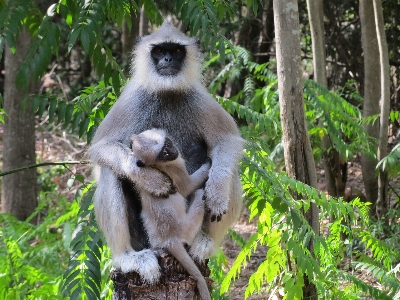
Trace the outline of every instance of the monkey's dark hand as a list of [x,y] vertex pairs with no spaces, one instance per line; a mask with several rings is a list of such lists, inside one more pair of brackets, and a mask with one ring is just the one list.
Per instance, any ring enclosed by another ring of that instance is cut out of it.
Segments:
[[221,221],[223,215],[228,211],[228,207],[230,191],[230,185],[224,177],[224,179],[216,180],[215,176],[210,171],[210,175],[206,183],[204,190],[204,198],[206,205],[207,210],[210,214],[211,222],[217,222]]
[[[213,222],[217,221],[218,222],[222,220],[222,215],[225,215],[226,214],[226,210],[225,210],[221,213],[217,214],[213,213],[213,211],[209,208],[207,208],[207,213],[209,213],[210,214],[211,222]],[[207,200],[207,198],[205,194],[203,196],[203,200]]]
[[153,195],[157,197],[162,197],[167,198],[171,194],[176,193],[176,189],[173,184],[172,180],[165,174],[155,169],[150,167],[144,168],[138,168],[138,177],[132,176],[132,180],[137,184],[140,189],[142,188]]

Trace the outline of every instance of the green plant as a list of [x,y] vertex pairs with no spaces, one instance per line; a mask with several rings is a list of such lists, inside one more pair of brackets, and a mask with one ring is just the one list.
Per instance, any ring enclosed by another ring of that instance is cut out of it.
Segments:
[[[356,199],[349,203],[345,202],[341,199],[327,198],[324,194],[304,184],[286,176],[275,157],[280,145],[281,138],[276,76],[268,70],[269,64],[259,65],[253,62],[249,53],[244,48],[236,47],[227,51],[226,57],[232,59],[215,78],[211,85],[212,91],[217,91],[222,83],[239,78],[239,74],[247,74],[243,89],[230,99],[219,98],[219,102],[224,106],[226,110],[249,125],[242,127],[242,133],[248,141],[246,155],[242,164],[242,179],[247,205],[250,211],[250,219],[256,218],[258,231],[249,238],[221,285],[221,293],[227,291],[232,282],[240,273],[246,262],[260,245],[266,245],[268,250],[264,260],[249,280],[245,297],[258,292],[283,294],[285,299],[302,299],[304,274],[316,284],[320,299],[358,299],[369,295],[376,299],[390,299],[399,292],[399,278],[395,276],[397,257],[391,249],[389,241],[375,237],[370,230],[372,224],[368,212],[368,204]],[[315,157],[320,158],[320,144],[323,136],[328,134],[334,148],[347,160],[360,151],[371,156],[376,152],[374,143],[362,128],[362,123],[374,121],[373,118],[363,119],[359,109],[345,100],[342,96],[325,88],[310,80],[304,80],[304,94],[309,133],[312,139]],[[319,236],[313,232],[304,218],[303,213],[309,209],[311,202],[315,202],[320,209],[320,221],[323,225],[325,220],[334,220],[323,227],[324,234]],[[382,290],[357,277],[352,270],[371,273],[383,286]],[[346,88],[346,98],[361,101],[359,95],[350,88]],[[307,247],[312,238],[314,242],[314,251],[310,252]],[[348,258],[350,263],[350,268],[344,268],[340,266]],[[302,196],[301,200],[294,200],[292,193]],[[341,238],[341,233],[346,233],[347,238],[344,242]],[[215,57],[210,60],[211,65],[216,59]]]
[[[18,220],[12,216],[7,214],[0,214],[0,299],[62,299],[60,288],[62,276],[62,271],[66,265],[68,260],[68,248],[70,237],[71,228],[75,221],[71,213],[74,209],[75,203],[70,204],[62,197],[57,198],[57,208],[52,207],[50,198],[45,197],[46,193],[42,193],[41,202],[35,212],[28,220],[23,222]],[[35,225],[29,222],[34,216],[40,213],[46,209],[45,217],[40,224]]]
[[92,199],[95,190],[91,183],[78,191],[77,195],[77,199],[81,199],[80,204],[80,208],[77,212],[78,218],[78,222],[72,236],[71,247],[71,254],[67,269],[64,273],[63,280],[63,295],[68,296],[72,299],[104,299],[110,296],[110,291],[109,274],[111,263],[109,250],[103,246],[101,233],[97,228],[94,218]]

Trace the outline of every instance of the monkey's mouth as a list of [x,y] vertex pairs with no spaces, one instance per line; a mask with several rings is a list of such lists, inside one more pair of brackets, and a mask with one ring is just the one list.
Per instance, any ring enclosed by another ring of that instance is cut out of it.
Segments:
[[158,73],[163,76],[174,76],[178,74],[180,70],[176,68],[172,67],[163,67],[158,69]]

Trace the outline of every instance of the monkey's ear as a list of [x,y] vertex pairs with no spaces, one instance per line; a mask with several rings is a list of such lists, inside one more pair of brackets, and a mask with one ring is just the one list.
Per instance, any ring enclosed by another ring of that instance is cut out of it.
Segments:
[[136,165],[137,163],[137,166],[141,168],[145,167],[145,165],[143,161],[141,160],[137,160]]

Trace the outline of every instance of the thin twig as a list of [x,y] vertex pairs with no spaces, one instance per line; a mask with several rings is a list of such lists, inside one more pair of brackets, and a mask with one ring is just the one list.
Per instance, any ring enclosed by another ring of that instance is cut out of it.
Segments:
[[66,167],[66,165],[81,164],[88,164],[91,162],[87,161],[62,161],[60,162],[46,162],[32,165],[20,168],[15,169],[8,171],[0,173],[0,177],[11,174],[26,170],[43,166],[54,165],[62,165]]

